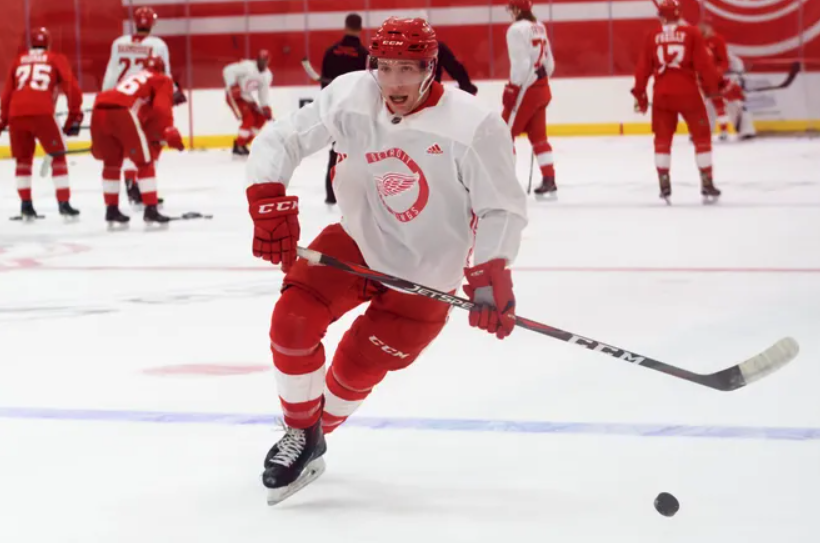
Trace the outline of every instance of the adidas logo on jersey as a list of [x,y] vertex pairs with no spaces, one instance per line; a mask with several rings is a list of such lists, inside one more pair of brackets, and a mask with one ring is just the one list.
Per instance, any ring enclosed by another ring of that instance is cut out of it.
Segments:
[[436,143],[431,146],[426,150],[427,154],[443,154],[443,152],[439,145]]

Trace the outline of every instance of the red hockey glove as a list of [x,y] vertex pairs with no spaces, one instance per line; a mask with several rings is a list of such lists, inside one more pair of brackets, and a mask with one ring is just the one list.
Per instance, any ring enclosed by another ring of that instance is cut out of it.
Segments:
[[241,86],[237,84],[230,87],[230,93],[233,99],[238,102],[238,101],[242,100],[242,91]]
[[517,100],[521,90],[520,86],[507,83],[504,88],[502,99],[502,104],[505,109],[511,109],[515,107]]
[[261,183],[249,187],[246,192],[249,204],[249,211],[254,223],[253,255],[275,264],[280,264],[283,271],[287,273],[295,262],[297,257],[296,250],[300,234],[300,227],[298,219],[298,198],[294,196],[285,196],[285,187],[280,183]]
[[631,92],[635,99],[634,111],[641,113],[645,113],[648,111],[649,105],[648,97],[645,90],[643,91],[638,91],[633,88]]
[[263,107],[262,108],[262,115],[268,120],[272,120],[273,118],[272,111],[270,107],[269,106],[265,106]]
[[511,333],[515,325],[515,301],[511,273],[506,267],[504,259],[495,259],[465,270],[465,274],[468,284],[464,286],[465,292],[471,301],[481,306],[480,309],[471,311],[469,317],[470,325],[494,334],[501,340]]
[[83,113],[79,111],[75,112],[70,112],[67,116],[63,129],[63,133],[67,136],[73,137],[79,135],[80,130],[82,121],[84,117]]
[[185,150],[185,147],[180,134],[176,128],[172,126],[165,128],[163,135],[164,140],[169,147],[182,151]]

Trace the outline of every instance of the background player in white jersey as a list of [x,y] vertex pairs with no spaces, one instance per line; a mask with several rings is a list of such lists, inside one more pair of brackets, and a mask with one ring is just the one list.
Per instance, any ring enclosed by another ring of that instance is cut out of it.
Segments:
[[[725,75],[721,94],[725,104],[725,114],[728,122],[733,125],[741,140],[752,139],[757,135],[753,115],[745,106],[746,96],[744,90],[744,79],[745,67],[743,61],[735,54],[728,52],[728,70]],[[712,131],[717,123],[718,115],[712,101],[707,100],[705,103]],[[721,140],[727,138],[721,131]]]
[[[223,71],[223,76],[227,90],[226,99],[234,115],[241,123],[238,135],[234,142],[233,149],[233,154],[239,156],[247,156],[249,152],[246,146],[251,142],[268,120],[272,120],[273,116],[269,103],[269,88],[272,83],[272,72],[268,69],[269,59],[269,52],[265,50],[260,50],[255,60],[244,60],[227,65]],[[254,92],[258,95],[258,101],[254,96]]]
[[[151,7],[141,6],[135,10],[133,15],[136,32],[119,37],[112,44],[110,60],[107,66],[101,90],[105,91],[115,88],[117,84],[127,78],[144,71],[146,63],[150,57],[160,57],[165,65],[165,73],[172,78],[168,46],[160,37],[150,35],[157,19],[157,14]],[[130,202],[136,204],[142,204],[142,199],[137,180],[137,168],[123,170],[126,188]],[[173,98],[173,106],[178,105],[187,101],[176,82]],[[162,142],[149,142],[155,163],[159,158],[162,148]],[[141,118],[141,122],[148,121]]]
[[546,109],[551,100],[551,92],[548,79],[556,68],[545,26],[537,20],[532,13],[532,0],[508,0],[507,8],[514,20],[507,32],[506,38],[510,63],[510,77],[503,94],[503,118],[509,125],[513,138],[525,132],[531,144],[542,175],[542,183],[534,192],[539,195],[554,194],[556,190],[555,175],[552,148],[547,138]]
[[[289,117],[266,126],[252,145],[247,171],[249,212],[254,222],[253,255],[282,266],[286,274],[281,295],[272,314],[270,338],[278,390],[287,427],[285,435],[266,455],[263,483],[269,490],[268,503],[277,503],[319,476],[324,468],[325,436],[348,418],[389,371],[404,369],[437,337],[447,321],[449,306],[439,301],[395,291],[334,269],[295,260],[300,233],[297,197],[286,195],[288,183],[300,161],[335,141],[339,157],[333,183],[343,222],[326,227],[309,246],[314,250],[453,293],[466,277],[465,293],[482,308],[470,313],[469,324],[504,338],[513,330],[515,303],[509,266],[517,254],[526,220],[526,197],[516,178],[513,152],[508,129],[501,117],[468,93],[446,88],[434,81],[438,45],[434,31],[423,19],[390,19],[383,24],[369,43],[369,70],[343,74],[322,90],[317,100]],[[321,341],[330,323],[364,302],[369,305],[343,337],[325,374],[325,349]],[[474,266],[467,262],[474,246]]]

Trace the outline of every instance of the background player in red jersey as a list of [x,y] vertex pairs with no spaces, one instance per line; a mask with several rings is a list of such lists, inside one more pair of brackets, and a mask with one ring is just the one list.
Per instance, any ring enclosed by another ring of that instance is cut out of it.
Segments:
[[31,171],[37,140],[48,154],[55,154],[52,166],[52,178],[55,185],[60,214],[66,217],[76,217],[80,213],[69,204],[70,194],[67,163],[65,156],[65,144],[54,116],[56,93],[61,89],[68,101],[68,115],[63,127],[63,133],[69,136],[77,136],[84,115],[81,111],[82,94],[66,58],[61,54],[49,51],[50,35],[46,28],[38,28],[33,31],[31,37],[31,50],[20,55],[12,64],[4,87],[0,104],[0,133],[9,127],[12,154],[16,161],[17,190],[21,200],[21,215],[25,220],[38,217],[33,205],[31,193]]
[[[698,27],[702,33],[707,50],[710,54],[717,71],[718,77],[722,79],[726,76],[730,66],[728,52],[725,40],[721,35],[716,32],[710,22],[704,19],[699,23]],[[724,140],[728,138],[728,129],[729,119],[726,109],[726,99],[722,94],[712,97],[707,105],[707,112],[710,122],[710,130],[713,131],[717,122],[721,139]]]
[[702,196],[708,201],[717,198],[721,192],[714,186],[712,176],[711,133],[703,99],[700,92],[699,79],[707,96],[715,95],[719,92],[720,80],[700,33],[695,27],[682,24],[679,6],[674,0],[662,0],[657,8],[663,27],[647,35],[645,47],[641,53],[635,75],[635,85],[631,92],[636,99],[636,111],[645,112],[650,108],[646,89],[649,78],[655,76],[652,106],[652,128],[654,135],[655,159],[660,185],[660,196],[668,202],[671,195],[670,173],[672,140],[677,127],[679,114],[684,118],[695,146],[697,165],[700,171]]
[[107,206],[106,221],[113,223],[126,223],[130,219],[119,211],[119,180],[124,159],[129,158],[137,167],[138,182],[141,187],[145,221],[151,223],[167,223],[170,219],[157,211],[157,186],[154,167],[155,153],[152,148],[164,141],[171,147],[183,151],[184,147],[179,131],[174,127],[172,110],[173,82],[165,73],[165,65],[160,57],[151,57],[145,63],[145,70],[133,75],[119,83],[114,89],[102,92],[96,98],[91,124],[92,150],[93,156],[104,163],[103,176],[103,189],[105,202]]
[[546,109],[552,99],[548,79],[552,74],[555,66],[546,30],[543,24],[537,21],[532,12],[532,0],[509,0],[507,8],[515,20],[506,33],[506,39],[510,64],[510,77],[503,94],[503,117],[510,127],[513,138],[525,131],[532,146],[534,155],[542,174],[542,183],[535,191],[537,195],[555,194],[556,188],[552,148],[547,138],[546,117]]

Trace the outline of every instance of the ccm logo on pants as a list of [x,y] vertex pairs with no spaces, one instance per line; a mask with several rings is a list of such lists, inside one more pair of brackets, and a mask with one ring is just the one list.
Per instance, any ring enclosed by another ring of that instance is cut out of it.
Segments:
[[375,336],[370,336],[369,341],[378,347],[383,351],[389,355],[403,359],[408,358],[409,354],[401,352],[396,349],[385,344],[385,343]]
[[298,201],[286,201],[284,202],[280,202],[260,205],[258,209],[258,214],[263,214],[270,213],[276,211],[281,212],[285,211],[294,210],[298,208]]

